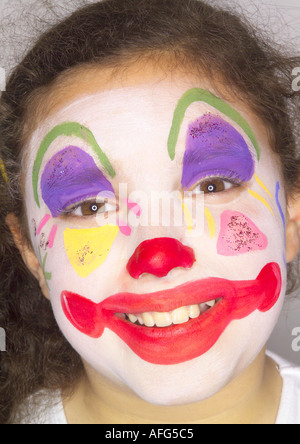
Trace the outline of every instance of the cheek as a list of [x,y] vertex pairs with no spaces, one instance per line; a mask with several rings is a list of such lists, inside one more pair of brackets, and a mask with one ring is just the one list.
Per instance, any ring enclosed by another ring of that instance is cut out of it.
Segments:
[[[132,230],[125,220],[117,219],[117,225],[109,224],[101,227],[90,229],[66,229],[64,233],[64,244],[66,253],[70,263],[79,277],[86,278],[103,264],[107,258],[119,232],[126,237],[130,237]],[[141,209],[137,203],[128,200],[126,203],[129,210],[134,212],[139,217],[141,213]]]
[[119,227],[114,225],[105,225],[107,226],[90,229],[66,229],[64,233],[64,240],[65,250],[69,260],[73,268],[78,275],[83,278],[86,278],[105,262],[115,240],[119,232]]
[[258,250],[265,250],[268,245],[268,239],[250,219],[241,213],[234,211],[225,211],[221,216],[221,228],[217,245],[217,251],[219,255],[228,256],[234,256]]

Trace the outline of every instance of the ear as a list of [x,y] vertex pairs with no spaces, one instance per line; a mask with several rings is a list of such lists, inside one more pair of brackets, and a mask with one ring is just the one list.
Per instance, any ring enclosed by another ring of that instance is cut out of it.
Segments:
[[42,291],[44,295],[47,299],[50,299],[49,293],[44,274],[41,265],[38,260],[32,247],[28,243],[25,236],[24,231],[21,226],[19,219],[13,214],[9,214],[6,218],[6,222],[11,232],[14,239],[15,244],[19,251],[22,257],[25,264],[28,269],[38,281]]
[[292,262],[297,256],[300,250],[300,196],[296,196],[298,197],[288,199],[288,214],[286,226],[286,255],[287,263]]

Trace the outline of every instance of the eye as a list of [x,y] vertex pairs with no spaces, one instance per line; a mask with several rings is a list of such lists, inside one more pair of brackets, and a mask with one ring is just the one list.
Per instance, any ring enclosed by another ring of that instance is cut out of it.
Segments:
[[203,180],[199,183],[198,184],[193,190],[196,194],[201,192],[205,194],[213,194],[222,192],[238,186],[240,185],[239,183],[224,179],[220,178],[211,178]]
[[89,217],[94,216],[100,214],[106,214],[113,211],[116,211],[117,208],[116,205],[111,204],[106,200],[102,202],[92,201],[90,201],[84,202],[78,205],[74,208],[70,208],[67,212],[68,215],[80,217]]

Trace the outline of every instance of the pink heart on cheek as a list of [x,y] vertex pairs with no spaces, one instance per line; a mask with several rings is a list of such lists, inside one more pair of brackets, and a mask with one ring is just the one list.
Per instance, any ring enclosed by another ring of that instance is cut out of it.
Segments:
[[218,254],[225,256],[233,256],[247,253],[253,251],[266,249],[268,244],[268,239],[249,218],[241,213],[232,211],[225,211],[221,216],[221,229],[217,245]]

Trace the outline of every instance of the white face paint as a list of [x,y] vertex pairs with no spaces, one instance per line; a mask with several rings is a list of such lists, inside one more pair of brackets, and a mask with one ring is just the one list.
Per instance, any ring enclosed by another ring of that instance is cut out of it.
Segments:
[[[55,317],[61,330],[73,347],[90,366],[117,383],[124,383],[144,399],[152,403],[168,405],[199,401],[217,392],[251,363],[264,346],[276,323],[283,303],[286,285],[284,226],[281,211],[285,206],[280,168],[270,149],[265,130],[250,113],[232,100],[231,106],[246,120],[253,131],[259,148],[260,158],[248,131],[234,117],[234,113],[225,113],[205,101],[193,100],[183,114],[175,147],[175,159],[171,159],[168,143],[175,110],[184,95],[193,88],[211,89],[207,86],[179,75],[163,79],[155,78],[135,87],[123,86],[109,90],[100,88],[96,94],[84,96],[43,121],[30,140],[26,187],[26,201],[29,223],[35,221],[32,231],[32,241],[45,273]],[[175,205],[186,213],[181,227],[171,222],[169,226],[132,223],[140,217],[151,214],[153,192],[173,194]],[[204,190],[204,230],[199,229],[180,197],[182,185],[188,182],[194,200],[203,198],[197,191]],[[225,309],[220,303],[199,316],[199,302],[203,312],[208,301],[232,296],[233,286],[227,295],[221,294],[220,279],[234,282],[239,305],[227,300]],[[230,163],[227,153],[228,138],[233,132],[240,161],[232,169],[230,177],[221,171]],[[277,264],[278,291],[269,288],[266,281],[272,270],[261,274],[271,264]],[[131,324],[122,313],[133,315],[144,322],[144,326]],[[151,262],[158,248],[167,258],[164,263]],[[216,164],[208,167],[205,146]],[[120,184],[126,185],[128,195],[119,197]],[[243,165],[245,159],[252,159],[255,170]],[[249,176],[246,183],[235,184],[243,176]],[[154,323],[165,323],[165,327],[150,327]],[[245,284],[251,294],[242,294]],[[184,305],[189,309],[172,311]],[[162,246],[159,242],[161,238],[168,239]],[[139,258],[133,255],[138,247]],[[119,315],[111,317],[111,310]],[[172,335],[178,339],[169,341]]]

